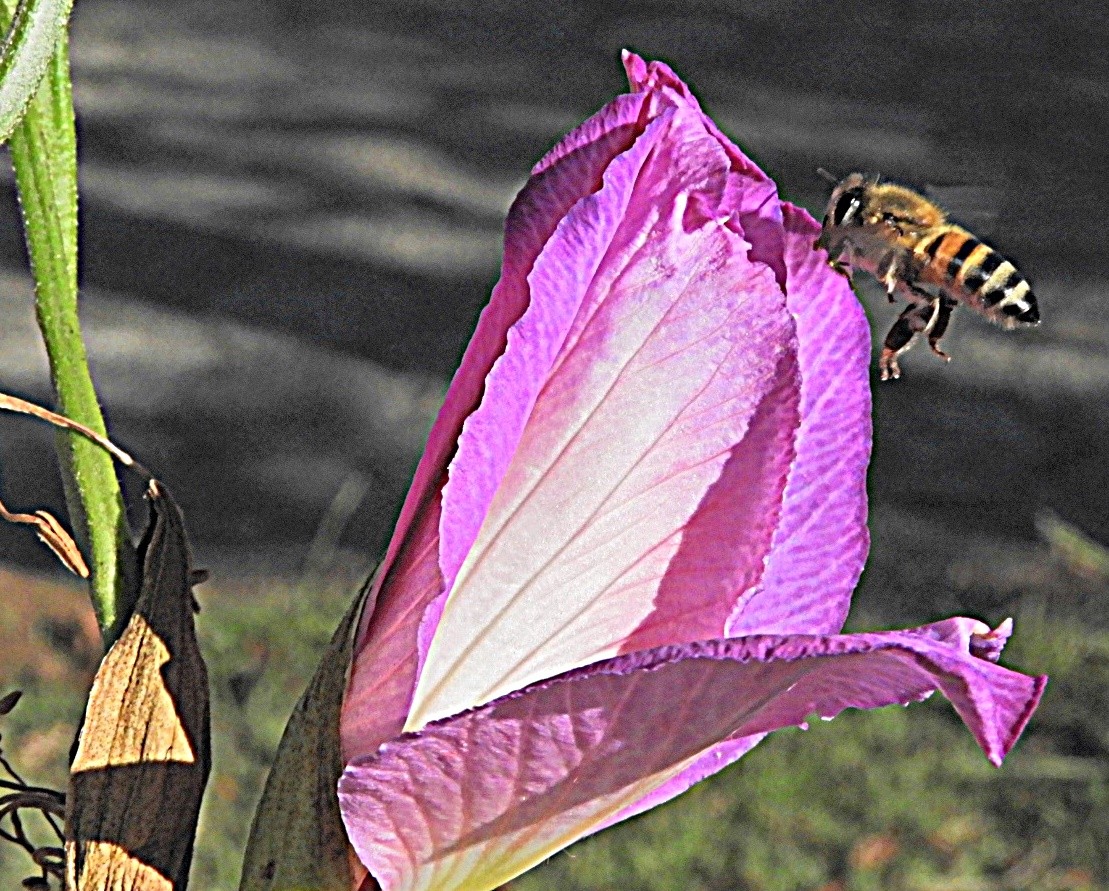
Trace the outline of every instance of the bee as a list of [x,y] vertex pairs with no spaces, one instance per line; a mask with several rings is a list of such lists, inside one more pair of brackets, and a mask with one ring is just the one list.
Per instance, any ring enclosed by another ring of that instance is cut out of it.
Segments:
[[[1007,328],[1040,323],[1037,301],[1028,282],[1014,265],[967,230],[948,221],[944,211],[933,202],[909,188],[854,173],[836,184],[827,206],[822,231],[814,247],[827,249],[831,264],[848,275],[845,264],[866,270],[885,286],[890,303],[899,295],[910,303],[886,335],[879,362],[882,381],[900,377],[898,356],[908,349],[917,333],[925,335],[933,352],[945,361],[951,358],[938,347],[957,305],[962,303]],[[835,182],[835,178],[821,170],[821,174]]]

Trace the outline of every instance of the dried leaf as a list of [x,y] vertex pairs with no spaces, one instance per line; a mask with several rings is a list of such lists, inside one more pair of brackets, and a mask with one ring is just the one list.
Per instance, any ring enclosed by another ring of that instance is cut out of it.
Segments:
[[66,888],[117,891],[137,889],[186,889],[201,796],[210,770],[208,680],[195,636],[189,550],[179,509],[161,484],[151,480],[148,491],[153,516],[143,546],[143,582],[137,606],[125,630],[106,655],[95,678],[72,768],[67,810]]
[[149,480],[153,478],[149,470],[105,437],[83,424],[30,402],[4,393],[0,393],[0,409],[38,418],[56,427],[72,430],[81,434],[104,449],[119,462]]
[[[79,433],[108,452],[111,456],[149,481],[154,480],[149,470],[105,437],[85,425],[25,400],[0,392],[0,409],[38,418],[58,428],[71,430]],[[35,526],[39,537],[58,557],[66,567],[82,578],[89,578],[90,572],[84,559],[71,536],[51,514],[40,509],[34,515],[9,513],[0,503],[0,517],[11,522],[23,523]]]
[[89,570],[81,553],[72,537],[54,516],[44,510],[38,510],[33,514],[15,513],[8,511],[4,505],[0,502],[0,518],[13,523],[35,526],[38,538],[51,549],[67,569],[82,578],[89,578]]
[[339,810],[336,785],[343,768],[339,735],[339,716],[346,686],[355,629],[371,584],[367,584],[340,623],[309,686],[295,708],[284,733],[253,822],[245,856],[240,891],[349,891],[353,884],[353,869],[360,868],[353,858]]

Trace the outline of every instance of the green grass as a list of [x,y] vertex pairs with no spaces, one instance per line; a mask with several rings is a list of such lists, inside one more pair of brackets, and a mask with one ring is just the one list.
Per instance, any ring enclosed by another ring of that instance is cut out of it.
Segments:
[[244,588],[234,593],[204,598],[199,627],[212,685],[213,770],[201,817],[191,882],[196,888],[231,889],[237,887],[249,827],[265,777],[288,717],[353,595],[354,586],[323,585],[311,590],[266,582],[261,590]]
[[[868,713],[849,712],[804,731],[780,731],[731,768],[661,808],[579,843],[510,885],[513,891],[552,888],[568,891],[620,888],[629,891],[868,891],[888,888],[909,891],[1088,891],[1109,886],[1109,633],[1093,631],[1075,616],[1049,611],[1044,600],[1029,597],[1017,614],[1017,631],[1006,654],[1008,664],[1037,667],[1053,676],[1043,703],[1024,738],[1001,770],[990,767],[947,703],[937,696],[923,704]],[[270,758],[293,705],[356,585],[299,587],[263,582],[222,588],[217,581],[199,592],[203,608],[198,621],[213,688],[214,769],[206,798],[193,871],[193,886],[199,889],[235,888],[251,814]],[[22,675],[28,695],[3,726],[5,749],[18,762],[28,743],[41,750],[43,737],[55,736],[55,762],[39,776],[62,777],[71,724],[80,712],[82,690],[59,679],[34,681],[33,672]],[[10,849],[0,849],[0,888],[16,888],[27,867]]]

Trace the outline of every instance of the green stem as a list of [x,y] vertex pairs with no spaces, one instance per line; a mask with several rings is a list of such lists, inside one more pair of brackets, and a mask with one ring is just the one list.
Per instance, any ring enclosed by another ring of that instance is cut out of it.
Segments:
[[66,27],[73,0],[20,0],[17,4],[12,0],[3,0],[5,36],[0,52],[0,142],[7,139],[21,119],[28,104],[66,36]]
[[[77,315],[77,224],[76,141],[67,42],[63,33],[37,93],[11,136],[10,146],[31,265],[35,281],[37,317],[46,348],[59,411],[105,435],[106,431],[90,373]],[[122,496],[111,458],[104,451],[75,433],[60,432],[56,438],[69,510],[77,537],[89,556],[91,597],[106,644],[114,642],[134,606],[136,565]]]

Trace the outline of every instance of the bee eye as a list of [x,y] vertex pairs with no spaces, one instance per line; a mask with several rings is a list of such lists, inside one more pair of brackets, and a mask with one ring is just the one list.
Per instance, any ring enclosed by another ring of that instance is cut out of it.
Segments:
[[844,193],[837,202],[832,215],[832,222],[836,225],[843,225],[852,223],[861,206],[861,190],[851,189]]

